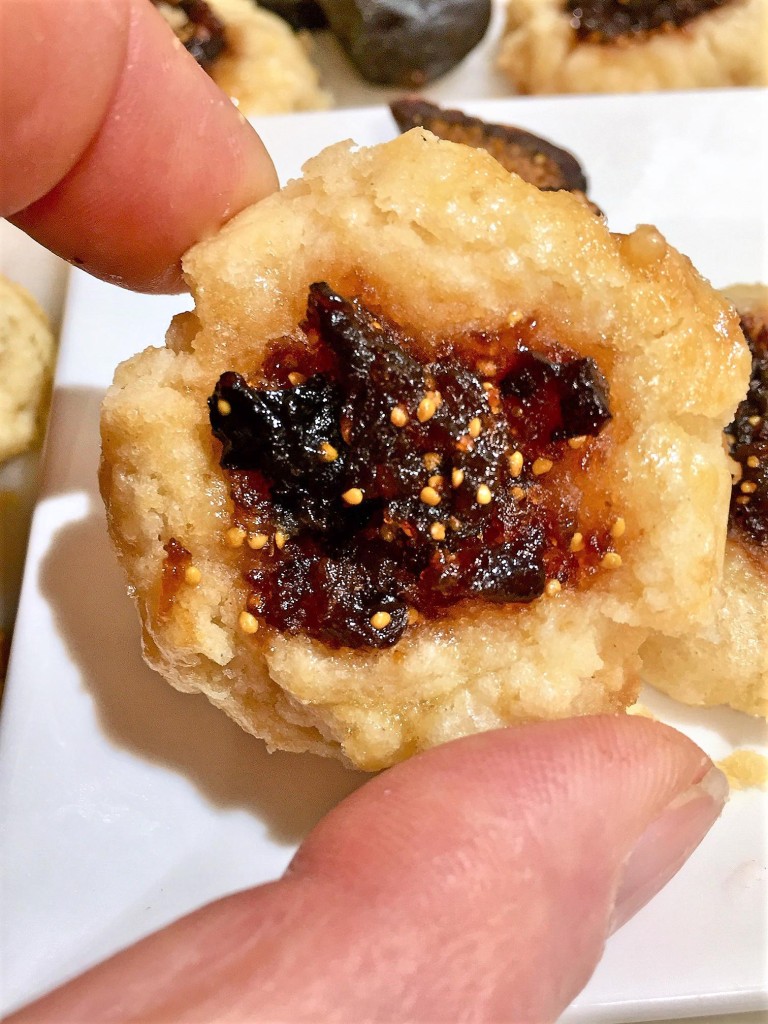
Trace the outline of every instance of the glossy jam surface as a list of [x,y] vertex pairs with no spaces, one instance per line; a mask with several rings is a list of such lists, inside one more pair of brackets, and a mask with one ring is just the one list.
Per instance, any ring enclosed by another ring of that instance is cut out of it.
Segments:
[[528,602],[592,573],[611,544],[609,525],[580,534],[578,476],[584,473],[595,438],[610,418],[607,382],[594,362],[552,343],[534,352],[523,340],[524,330],[464,336],[444,343],[438,360],[425,358],[414,341],[382,316],[320,284],[311,287],[302,345],[291,339],[275,346],[258,378],[249,382],[236,372],[223,373],[209,401],[212,430],[222,445],[221,464],[228,473],[243,552],[243,569],[252,592],[248,610],[278,630],[309,635],[334,646],[387,648],[398,641],[410,622],[436,615],[467,597],[494,602]]
[[610,43],[622,39],[681,27],[702,14],[724,5],[728,0],[566,0],[565,8],[571,19],[571,24],[580,40],[596,43]]
[[740,467],[740,474],[733,487],[730,511],[730,529],[749,543],[768,549],[768,321],[746,316],[740,321],[752,355],[752,372],[747,396],[739,405],[734,421],[727,429],[726,434],[730,442],[731,454]]

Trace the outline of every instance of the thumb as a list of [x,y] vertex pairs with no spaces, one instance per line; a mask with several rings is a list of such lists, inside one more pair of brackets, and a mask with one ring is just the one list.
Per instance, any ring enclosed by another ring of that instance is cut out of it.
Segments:
[[142,942],[20,1014],[14,1021],[217,1021],[504,1021],[513,1024],[553,1021],[585,984],[599,959],[608,934],[649,899],[680,867],[721,811],[726,789],[723,777],[695,745],[671,729],[636,717],[560,721],[482,734],[440,747],[382,774],[339,805],[308,837],[282,881],[216,902]]

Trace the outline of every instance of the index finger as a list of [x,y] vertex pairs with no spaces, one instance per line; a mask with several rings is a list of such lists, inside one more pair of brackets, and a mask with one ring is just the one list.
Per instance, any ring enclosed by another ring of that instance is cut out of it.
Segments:
[[113,283],[150,292],[175,291],[181,289],[180,256],[193,244],[218,229],[225,220],[277,188],[275,170],[256,132],[184,49],[148,0],[0,0],[0,211],[37,240],[66,259]]

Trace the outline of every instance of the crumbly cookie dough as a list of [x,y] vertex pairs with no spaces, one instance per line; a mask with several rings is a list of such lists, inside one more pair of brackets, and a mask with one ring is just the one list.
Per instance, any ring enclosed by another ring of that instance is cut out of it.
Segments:
[[318,73],[310,60],[307,37],[297,36],[281,18],[257,7],[251,0],[208,0],[211,7],[224,23],[227,47],[208,70],[211,76],[223,90],[235,100],[245,115],[276,114],[327,108],[331,102],[331,96],[320,87]]
[[731,790],[757,789],[768,790],[768,758],[763,754],[757,751],[746,749],[736,749],[729,755],[717,762],[717,767],[725,774]]
[[[715,628],[676,640],[660,635],[653,635],[641,648],[644,677],[657,688],[686,704],[702,706],[726,705],[755,716],[768,716],[768,547],[759,545],[732,523],[726,547],[724,575],[718,594],[718,610]],[[768,322],[768,288],[764,286],[738,286],[725,291],[740,313],[761,317],[764,322]]]
[[45,416],[53,364],[55,342],[47,318],[34,299],[24,288],[0,275],[0,463],[30,448],[40,436]]
[[768,81],[768,0],[732,0],[699,14],[678,27],[670,25],[605,42],[578,38],[571,14],[562,0],[509,0],[506,26],[498,53],[498,64],[517,92],[527,94],[630,92],[708,87],[765,85]]
[[[639,645],[654,625],[678,635],[710,621],[713,589],[722,564],[731,476],[720,438],[749,377],[749,356],[734,311],[652,227],[615,236],[569,193],[543,193],[503,169],[490,155],[414,130],[383,146],[356,150],[348,144],[333,146],[308,163],[303,177],[233,220],[217,236],[188,252],[183,266],[196,302],[195,311],[175,318],[164,349],[151,348],[120,366],[103,406],[101,483],[111,533],[140,612],[147,661],[180,690],[199,691],[272,748],[322,753],[374,771],[442,741],[512,722],[620,710],[636,699]],[[272,342],[289,336],[300,345],[309,287],[316,280],[377,307],[429,350],[466,330],[490,331],[523,320],[599,366],[609,381],[613,416],[589,465],[584,498],[617,525],[616,557],[582,587],[554,589],[529,604],[494,604],[470,599],[413,626],[388,650],[336,649],[303,635],[286,635],[242,617],[250,593],[242,575],[248,546],[232,544],[233,504],[219,445],[212,439],[206,404],[220,373],[258,371]]]

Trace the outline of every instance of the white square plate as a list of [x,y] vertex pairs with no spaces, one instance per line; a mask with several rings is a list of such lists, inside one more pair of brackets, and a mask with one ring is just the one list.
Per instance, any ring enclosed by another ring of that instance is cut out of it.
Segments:
[[[185,299],[137,297],[77,273],[69,291],[41,496],[34,519],[0,734],[0,795],[2,819],[2,1002],[5,1009],[19,1005],[170,920],[217,896],[279,876],[301,837],[321,815],[362,780],[337,764],[306,756],[272,755],[200,698],[179,695],[142,665],[135,616],[107,540],[96,483],[99,403],[117,362],[149,344],[160,344],[170,316],[184,306]],[[541,133],[578,154],[590,178],[591,193],[617,231],[652,221],[717,285],[768,278],[767,213],[764,186],[768,158],[766,93],[738,90],[680,95],[517,100],[471,103],[467,109]],[[707,840],[666,890],[613,939],[595,976],[566,1018],[591,1024],[762,1008],[767,1004],[765,794],[737,792]],[[372,109],[267,119],[258,123],[283,180],[297,174],[304,160],[329,143],[351,136],[363,145],[383,141],[396,133],[386,109]],[[653,707],[719,758],[738,746],[759,746],[765,734],[758,722],[730,711],[697,712],[655,697]]]

